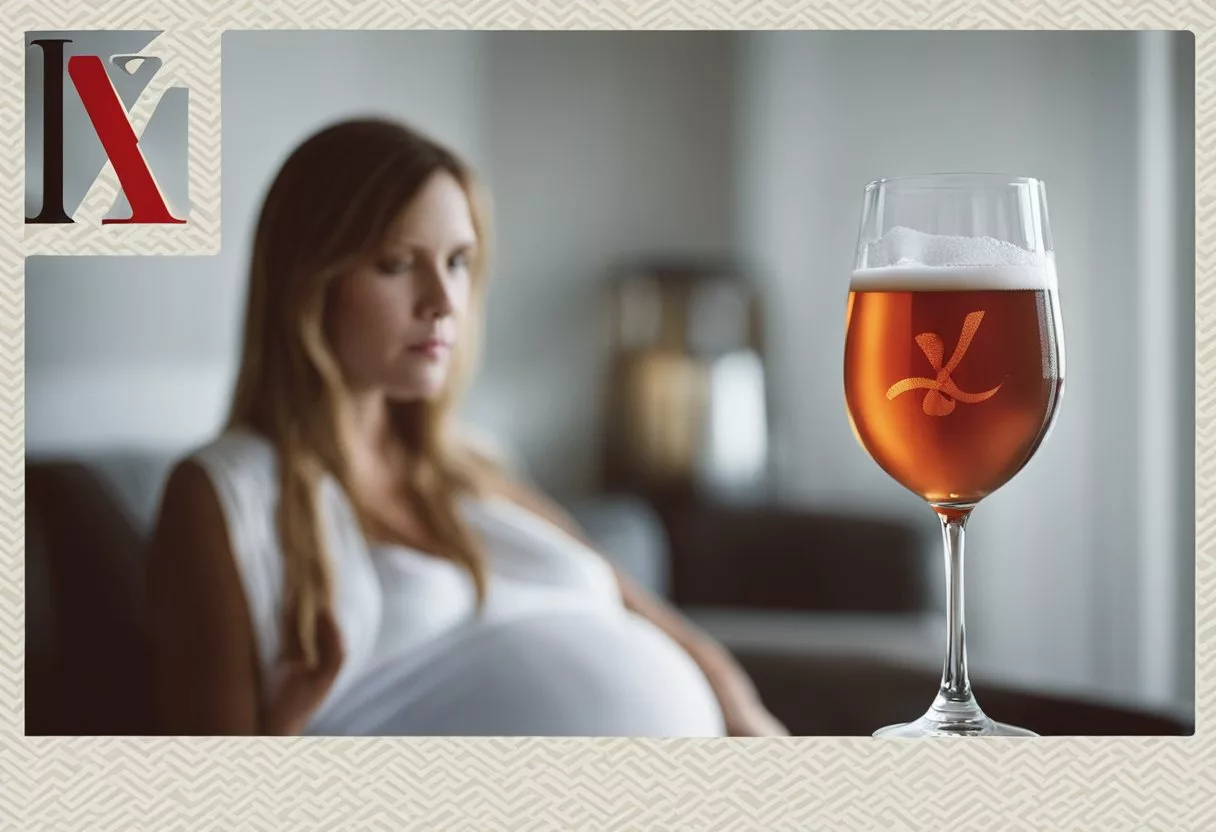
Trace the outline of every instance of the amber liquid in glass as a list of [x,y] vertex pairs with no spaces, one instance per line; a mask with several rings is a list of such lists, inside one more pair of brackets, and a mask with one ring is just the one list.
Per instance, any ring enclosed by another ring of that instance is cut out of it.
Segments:
[[948,288],[910,288],[905,280],[886,288],[870,280],[852,287],[848,298],[844,388],[852,429],[865,450],[894,479],[932,504],[973,504],[1008,481],[1029,461],[1051,426],[1063,388],[1064,366],[1059,341],[1059,307],[1050,289],[957,289],[970,283],[992,284],[981,275],[954,274]]

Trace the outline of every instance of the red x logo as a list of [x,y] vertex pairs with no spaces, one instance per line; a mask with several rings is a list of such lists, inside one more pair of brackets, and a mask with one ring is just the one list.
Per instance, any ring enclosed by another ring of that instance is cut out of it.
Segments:
[[890,387],[886,393],[887,400],[892,400],[901,394],[916,389],[928,389],[921,406],[925,414],[935,416],[945,416],[953,412],[958,401],[969,404],[979,403],[993,396],[1004,383],[982,393],[968,393],[958,388],[950,375],[958,367],[978,329],[985,313],[980,310],[967,315],[955,350],[948,363],[943,367],[944,346],[942,340],[936,333],[928,332],[916,336],[915,340],[936,372],[936,378],[912,377],[903,379]]

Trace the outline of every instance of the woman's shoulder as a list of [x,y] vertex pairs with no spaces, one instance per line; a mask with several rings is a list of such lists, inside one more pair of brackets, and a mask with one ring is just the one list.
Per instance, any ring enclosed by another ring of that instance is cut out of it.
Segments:
[[270,439],[248,427],[236,426],[226,428],[216,436],[194,448],[187,457],[196,460],[221,461],[234,465],[247,466],[274,466],[276,453],[274,445]]
[[246,427],[230,427],[208,441],[196,447],[183,459],[183,463],[193,463],[202,468],[219,487],[222,483],[241,482],[261,488],[271,488],[277,481],[277,454],[274,444],[266,437]]
[[165,498],[190,505],[215,502],[230,522],[239,516],[248,520],[273,504],[278,491],[276,452],[273,443],[265,437],[248,428],[229,428],[185,453],[177,462],[167,481]]

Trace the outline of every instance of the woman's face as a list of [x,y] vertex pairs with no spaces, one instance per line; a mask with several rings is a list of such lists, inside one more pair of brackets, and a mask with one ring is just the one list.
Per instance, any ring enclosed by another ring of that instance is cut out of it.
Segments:
[[339,277],[330,300],[327,324],[329,340],[349,386],[356,392],[381,391],[397,401],[433,398],[443,389],[450,367],[452,351],[465,320],[471,289],[470,265],[477,241],[468,200],[460,183],[445,170],[434,173],[389,229],[380,252],[370,263]]

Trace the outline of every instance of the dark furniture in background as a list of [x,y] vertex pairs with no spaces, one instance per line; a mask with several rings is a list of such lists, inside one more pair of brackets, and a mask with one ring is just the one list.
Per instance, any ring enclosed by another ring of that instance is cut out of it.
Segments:
[[689,501],[659,507],[670,550],[672,600],[679,605],[867,613],[915,613],[933,609],[927,560],[940,544],[920,529],[887,518],[765,506],[716,505]]

